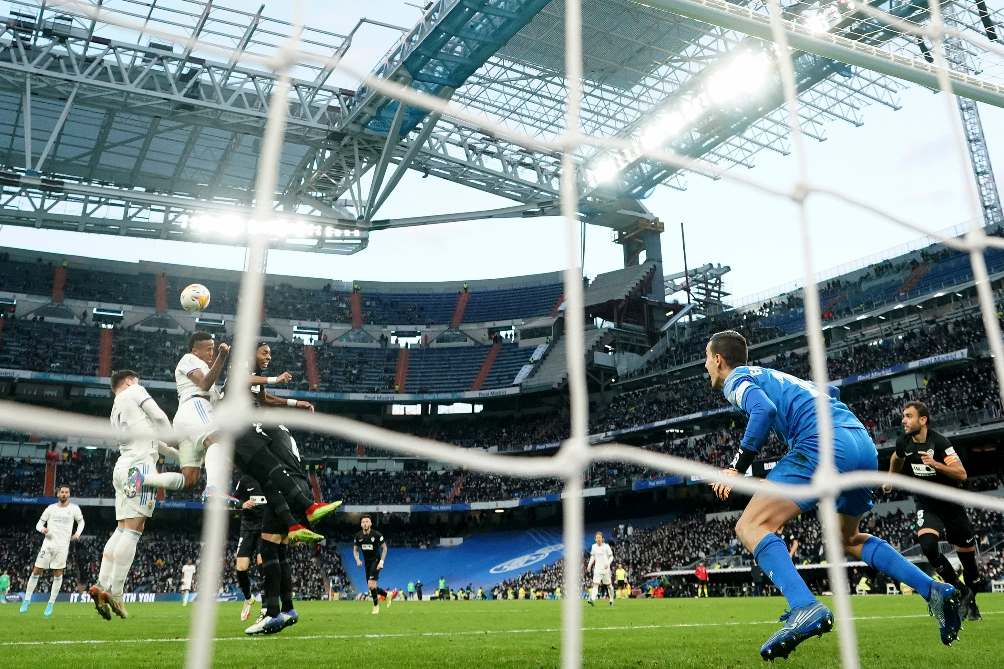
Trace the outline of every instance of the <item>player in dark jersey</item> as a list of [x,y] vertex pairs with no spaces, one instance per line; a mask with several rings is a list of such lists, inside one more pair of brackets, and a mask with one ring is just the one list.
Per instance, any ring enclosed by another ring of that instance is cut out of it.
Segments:
[[[258,481],[263,493],[286,525],[283,533],[298,541],[318,541],[324,538],[308,527],[336,510],[342,502],[327,503],[314,500],[309,487],[305,489],[289,475],[282,461],[272,449],[273,436],[258,425],[254,425],[234,440],[234,465],[246,474]],[[261,341],[256,347],[255,373],[249,376],[247,380],[256,406],[293,406],[313,411],[313,406],[308,402],[281,399],[267,393],[262,386],[287,382],[293,378],[287,371],[278,376],[267,377],[263,375],[271,361],[271,351],[267,343]]]
[[[917,507],[917,537],[923,551],[931,565],[944,581],[956,587],[962,594],[961,611],[968,621],[982,619],[975,599],[979,578],[976,556],[977,538],[964,506],[918,494],[914,496]],[[923,402],[913,401],[904,405],[902,423],[905,432],[897,439],[895,453],[891,456],[889,472],[894,473],[904,472],[920,479],[959,488],[968,476],[960,458],[949,440],[939,433],[929,428],[929,410]],[[965,586],[961,584],[953,566],[939,550],[939,543],[942,537],[954,545],[963,568]],[[887,491],[892,487],[887,485],[882,488]]]
[[244,598],[240,618],[243,622],[249,618],[253,602],[250,578],[250,568],[258,555],[264,507],[267,501],[257,481],[245,474],[238,482],[234,495],[240,503],[240,534],[236,553],[235,570],[237,580]]
[[[262,517],[260,551],[262,558],[261,567],[265,582],[262,614],[254,624],[244,631],[248,634],[275,633],[298,622],[298,615],[293,607],[291,571],[288,554],[288,516],[290,512],[285,503],[289,496],[269,498]],[[312,492],[294,439],[284,425],[254,425],[254,431],[266,440],[268,451],[294,485],[295,493],[299,498],[312,497]],[[290,406],[313,411],[313,405],[306,401],[284,400],[268,393],[262,385],[291,381],[292,375],[286,372],[276,377],[264,377],[271,362],[271,351],[267,343],[261,342],[256,348],[256,367],[251,378],[251,393],[256,406]],[[334,502],[330,506],[339,507],[341,502]]]
[[367,514],[361,518],[361,531],[355,535],[353,543],[353,554],[357,566],[365,566],[365,573],[369,590],[374,606],[372,612],[373,616],[379,614],[379,597],[384,595],[388,608],[392,602],[386,592],[378,586],[379,573],[383,568],[388,549],[385,539],[381,533],[372,529],[372,519]]

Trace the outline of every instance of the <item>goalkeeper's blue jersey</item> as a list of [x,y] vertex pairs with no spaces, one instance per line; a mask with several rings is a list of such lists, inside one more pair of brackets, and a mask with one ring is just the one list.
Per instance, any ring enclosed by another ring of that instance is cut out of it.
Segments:
[[[787,443],[790,449],[800,448],[813,451],[818,447],[818,427],[815,404],[819,391],[813,383],[773,369],[755,366],[744,366],[733,369],[726,379],[723,388],[723,394],[732,405],[748,413],[745,403],[747,391],[754,386],[760,388],[777,409],[772,427]],[[837,389],[833,386],[827,394],[835,428],[843,427],[864,429],[862,424],[849,408],[837,398]]]

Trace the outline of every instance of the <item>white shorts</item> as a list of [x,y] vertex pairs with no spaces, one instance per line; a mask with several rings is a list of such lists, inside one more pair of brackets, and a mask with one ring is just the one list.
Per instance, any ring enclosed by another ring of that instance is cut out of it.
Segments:
[[139,517],[148,518],[152,517],[156,502],[156,490],[143,488],[136,496],[130,498],[123,491],[129,470],[133,467],[139,468],[144,474],[156,472],[156,465],[151,461],[137,463],[127,458],[120,457],[113,471],[113,486],[115,490],[115,515],[117,521]]
[[206,449],[205,440],[214,431],[206,428],[211,421],[213,410],[209,401],[202,398],[196,397],[183,402],[179,407],[174,418],[173,425],[176,430],[183,431],[191,435],[179,441],[179,458],[181,467],[201,467],[204,461]]
[[181,587],[181,591],[183,592],[187,592],[191,591],[192,587],[192,585],[191,581],[187,582],[182,582]]
[[611,585],[611,573],[609,570],[603,571],[598,570],[594,570],[593,575],[593,585]]
[[61,570],[65,569],[68,551],[68,547],[60,547],[50,546],[48,542],[44,542],[36,559],[34,566],[40,569],[55,570]]

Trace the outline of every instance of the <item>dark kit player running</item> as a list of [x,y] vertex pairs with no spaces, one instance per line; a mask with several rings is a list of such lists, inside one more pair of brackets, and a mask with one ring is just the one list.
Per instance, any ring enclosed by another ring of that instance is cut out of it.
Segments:
[[[975,598],[979,585],[979,576],[976,555],[977,538],[964,507],[948,501],[917,494],[914,498],[917,506],[917,537],[926,558],[944,581],[959,589],[962,594],[961,610],[967,620],[982,620]],[[890,473],[902,472],[920,479],[952,487],[960,487],[967,478],[967,473],[959,456],[948,439],[936,431],[929,429],[929,410],[923,402],[913,401],[904,405],[902,423],[905,432],[897,439],[895,452],[890,459]],[[961,584],[953,566],[939,550],[939,543],[942,537],[954,545],[963,570],[965,585]],[[892,487],[887,485],[882,488],[887,491]]]
[[375,615],[379,614],[379,597],[383,595],[389,608],[391,601],[386,591],[378,587],[379,573],[383,568],[388,549],[386,541],[382,534],[372,528],[372,519],[368,516],[362,516],[361,521],[361,531],[355,535],[353,543],[353,553],[357,566],[364,566],[368,587],[374,606],[372,614]]

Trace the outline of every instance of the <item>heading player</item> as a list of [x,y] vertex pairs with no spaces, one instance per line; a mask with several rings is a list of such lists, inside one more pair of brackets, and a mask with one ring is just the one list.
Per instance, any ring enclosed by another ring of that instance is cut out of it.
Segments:
[[[307,520],[313,522],[337,509],[342,502],[324,503],[312,503],[312,492],[294,439],[284,425],[254,425],[254,431],[236,440],[235,450],[238,467],[259,466],[265,454],[276,461],[275,469],[270,470],[269,483],[280,478],[290,487],[281,495],[266,494],[267,501],[262,518],[259,550],[261,557],[260,569],[264,579],[263,609],[257,621],[245,630],[246,634],[271,634],[296,624],[299,619],[293,601],[291,565],[288,552],[291,535],[289,503],[307,504]],[[276,398],[264,389],[263,384],[285,383],[293,379],[287,371],[276,377],[263,376],[271,363],[271,351],[268,343],[260,342],[256,347],[254,373],[251,377],[251,392],[255,406],[293,406],[311,411],[315,408],[308,402]],[[261,440],[266,449],[252,460],[246,447]],[[305,527],[295,528],[296,538],[308,532]]]
[[[380,613],[379,597],[384,596],[388,607],[392,604],[385,590],[379,587],[378,583],[380,571],[384,568],[384,562],[388,551],[388,547],[383,535],[372,528],[372,518],[365,514],[360,520],[361,530],[355,535],[353,543],[353,555],[357,566],[364,566],[367,584],[373,603],[372,615],[376,615]],[[446,582],[442,578],[441,583]]]
[[[809,485],[818,464],[819,448],[815,403],[821,392],[812,383],[772,369],[748,365],[748,344],[742,335],[732,330],[715,333],[707,344],[705,366],[712,388],[721,390],[729,402],[749,415],[746,431],[731,467],[723,473],[733,477],[748,470],[772,428],[781,434],[789,446],[787,453],[768,474],[767,479],[779,483]],[[765,661],[788,656],[803,640],[831,631],[833,614],[817,600],[799,574],[782,539],[776,533],[790,520],[815,507],[818,500],[796,501],[759,492],[752,497],[736,525],[736,535],[783,594],[790,608],[781,618],[785,624],[762,645],[760,652]],[[957,639],[960,628],[959,593],[953,586],[935,582],[883,540],[859,531],[860,519],[873,505],[871,489],[846,489],[836,498],[845,552],[898,581],[907,583],[928,601],[930,611],[939,622],[941,641],[948,646]],[[877,451],[868,433],[855,415],[829,391],[826,396],[831,413],[834,433],[833,446],[838,471],[877,470]],[[722,501],[729,497],[732,486],[715,482],[712,489]]]
[[590,550],[590,557],[586,568],[587,572],[592,571],[592,585],[588,602],[592,607],[597,598],[599,587],[603,586],[609,599],[609,605],[612,606],[614,602],[614,592],[612,587],[611,568],[613,561],[613,553],[609,544],[605,543],[603,533],[597,530],[594,537],[594,543]]
[[[47,619],[52,615],[53,607],[61,587],[70,543],[79,539],[84,527],[84,520],[79,506],[70,502],[70,488],[66,485],[58,487],[57,496],[58,502],[50,505],[45,509],[36,525],[36,530],[45,536],[26,586],[25,595],[19,610],[22,614],[27,612],[40,575],[47,570],[52,570],[52,579],[49,599],[43,614]],[[76,522],[76,533],[72,531]]]
[[[962,611],[968,620],[982,620],[975,598],[979,577],[976,555],[977,537],[963,506],[916,493],[914,497],[917,507],[917,538],[925,556],[943,580],[957,588],[962,594]],[[915,401],[905,404],[902,414],[904,433],[896,440],[896,449],[890,460],[889,472],[900,473],[906,464],[908,475],[952,487],[959,487],[967,478],[967,473],[960,458],[949,440],[929,427],[930,414],[924,402]],[[943,537],[953,544],[963,568],[965,585],[960,582],[953,566],[939,550],[939,542]],[[887,491],[892,487],[887,485],[882,488]]]
[[[155,506],[154,488],[177,490],[184,486],[183,474],[169,472],[159,473],[155,467],[160,453],[176,459],[179,453],[157,439],[149,437],[131,437],[119,446],[120,455],[113,469],[112,479],[115,492],[115,514],[117,527],[104,546],[98,581],[88,589],[99,615],[108,620],[112,611],[122,619],[128,616],[122,601],[125,582],[134,560],[138,542],[145,528],[146,519],[152,517]],[[171,425],[169,419],[141,384],[137,373],[131,370],[121,370],[111,374],[111,386],[115,397],[110,417],[113,427],[122,431],[169,429]]]
[[200,469],[205,461],[207,472],[207,494],[222,494],[231,483],[223,480],[222,472],[226,465],[225,455],[218,449],[214,451],[208,450],[216,439],[209,425],[212,419],[214,404],[223,396],[217,383],[229,353],[229,346],[223,342],[217,345],[210,333],[196,330],[189,338],[189,352],[183,355],[175,368],[175,380],[178,397],[178,407],[174,419],[174,428],[186,435],[179,442],[180,463],[186,489],[194,487],[198,481]]

